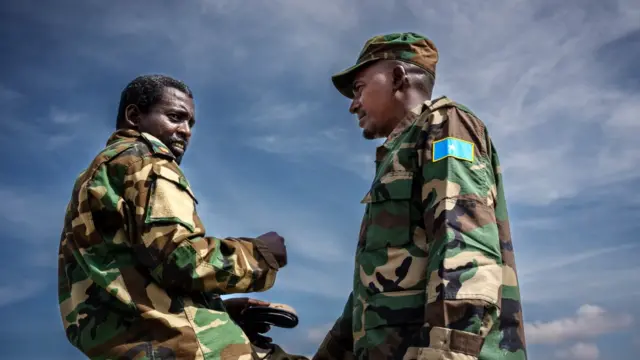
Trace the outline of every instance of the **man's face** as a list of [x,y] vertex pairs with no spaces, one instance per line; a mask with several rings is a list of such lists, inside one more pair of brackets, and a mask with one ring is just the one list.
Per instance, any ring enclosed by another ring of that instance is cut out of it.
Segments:
[[195,123],[195,112],[193,100],[186,94],[174,88],[165,88],[164,92],[159,102],[152,106],[146,114],[139,113],[140,118],[138,124],[138,130],[142,132],[146,132],[154,136],[164,143],[171,151],[179,164],[187,148],[191,135],[192,128]]
[[362,70],[357,74],[353,83],[353,89],[354,97],[350,106],[349,111],[358,116],[359,125],[363,130],[363,136],[367,139],[372,139],[389,136],[395,125],[398,103],[395,96],[392,73],[388,66],[386,66],[384,62],[380,61]]

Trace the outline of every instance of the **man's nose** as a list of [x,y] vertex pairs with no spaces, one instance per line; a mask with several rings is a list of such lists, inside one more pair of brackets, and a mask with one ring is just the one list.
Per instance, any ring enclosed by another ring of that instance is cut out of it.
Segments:
[[354,98],[351,102],[349,109],[349,112],[355,115],[360,107],[360,104],[358,100],[354,97]]
[[178,133],[186,140],[188,141],[190,139],[191,135],[191,127],[188,121],[183,121],[180,125],[178,129]]

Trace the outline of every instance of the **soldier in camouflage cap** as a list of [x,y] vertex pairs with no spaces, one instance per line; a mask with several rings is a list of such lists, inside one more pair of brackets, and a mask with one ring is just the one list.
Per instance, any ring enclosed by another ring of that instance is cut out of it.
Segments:
[[249,340],[253,333],[267,331],[249,325],[242,330],[234,321],[248,307],[270,304],[247,298],[222,300],[219,295],[267,290],[273,286],[279,269],[287,264],[284,240],[274,231],[255,238],[217,238],[205,235],[205,229],[196,211],[197,199],[179,165],[188,145],[195,119],[192,93],[184,83],[165,76],[141,76],[132,81],[122,93],[116,130],[108,140],[106,146],[77,178],[67,210],[59,248],[59,305],[68,341],[92,359],[161,359],[165,360],[228,359],[251,359],[257,356]]
[[431,100],[438,54],[435,45],[428,39],[416,33],[397,33],[374,37],[366,42],[354,66],[333,76],[334,86],[345,96],[352,100],[349,110],[356,115],[365,139],[387,138],[376,150],[376,174],[370,189],[362,201],[365,207],[356,253],[353,285],[342,314],[325,338],[313,359],[318,360],[358,359],[483,360],[526,360],[526,350],[519,288],[498,154],[483,122],[466,107],[445,97]]

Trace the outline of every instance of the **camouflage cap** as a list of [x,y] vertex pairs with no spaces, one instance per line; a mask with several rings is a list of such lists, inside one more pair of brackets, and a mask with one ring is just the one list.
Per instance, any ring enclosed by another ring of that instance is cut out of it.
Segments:
[[333,83],[340,93],[349,98],[353,98],[352,83],[358,71],[362,69],[365,65],[373,62],[377,60],[396,60],[414,64],[435,75],[436,64],[438,60],[438,52],[433,42],[424,36],[411,32],[405,32],[403,33],[395,33],[375,36],[366,41],[357,59],[356,64],[343,71],[332,76]]

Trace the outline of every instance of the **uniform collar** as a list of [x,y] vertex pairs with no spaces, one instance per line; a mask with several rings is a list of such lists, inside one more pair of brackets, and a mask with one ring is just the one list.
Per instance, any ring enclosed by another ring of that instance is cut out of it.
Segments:
[[395,143],[399,137],[406,129],[417,121],[426,111],[431,112],[436,106],[450,102],[450,101],[446,96],[442,96],[435,99],[427,100],[419,105],[411,109],[403,119],[398,124],[387,138],[384,143],[376,148],[376,163],[380,163],[383,160],[396,144]]
[[125,140],[132,140],[141,139],[149,146],[151,151],[156,154],[160,154],[175,159],[175,157],[170,150],[162,141],[150,134],[145,132],[140,132],[136,130],[130,129],[120,129],[112,133],[107,142],[107,147],[114,143]]
[[111,135],[107,141],[106,145],[108,146],[116,142],[127,139],[133,139],[141,137],[141,133],[136,130],[130,129],[119,129],[112,133]]
[[396,126],[393,130],[389,135],[385,141],[380,147],[388,148],[392,147],[399,135],[404,132],[407,128],[413,124],[428,107],[432,100],[428,100],[411,109],[405,116]]

